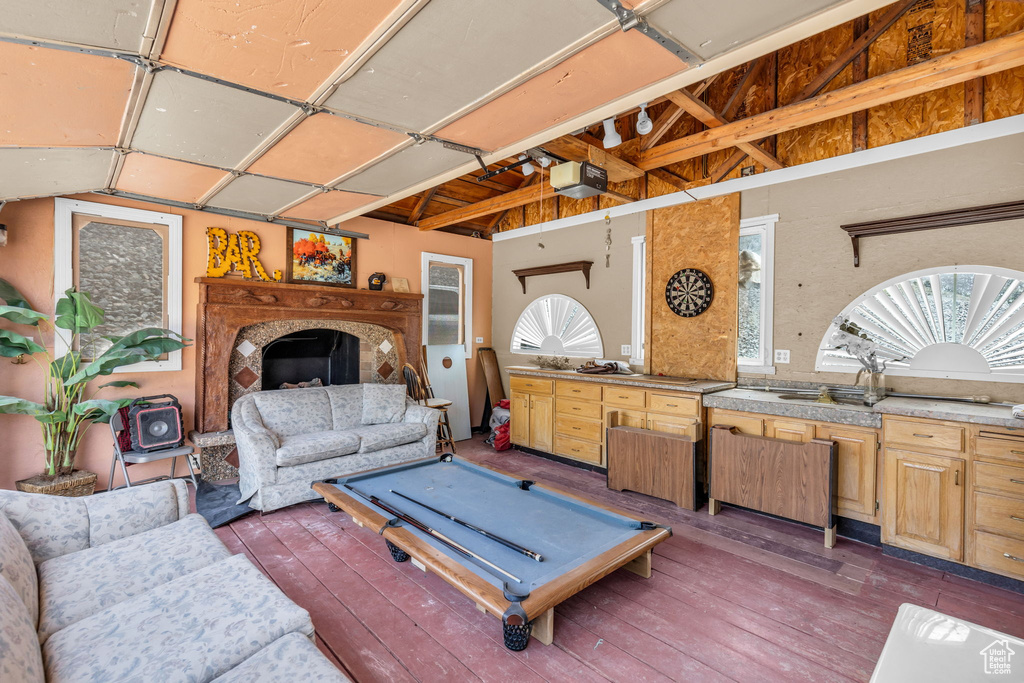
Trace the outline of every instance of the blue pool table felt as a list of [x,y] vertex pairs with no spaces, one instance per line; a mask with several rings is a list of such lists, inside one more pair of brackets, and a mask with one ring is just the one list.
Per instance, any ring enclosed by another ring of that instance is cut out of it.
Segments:
[[[518,595],[526,595],[541,585],[641,533],[641,522],[536,486],[527,491],[517,487],[520,480],[459,460],[444,462],[432,459],[338,479],[334,485],[339,491],[389,519],[394,517],[343,486],[347,484],[365,494],[375,496],[393,508],[420,521],[521,579],[518,584],[400,520],[393,524],[406,528],[491,583]],[[541,554],[545,558],[539,562],[394,494],[390,490],[402,493]]]

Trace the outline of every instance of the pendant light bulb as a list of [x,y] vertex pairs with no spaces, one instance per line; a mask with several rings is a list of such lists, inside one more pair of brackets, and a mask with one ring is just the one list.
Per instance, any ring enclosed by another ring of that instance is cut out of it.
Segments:
[[615,128],[615,118],[608,118],[603,121],[604,132],[603,147],[606,149],[614,148],[622,143],[622,139]]
[[653,123],[646,111],[647,103],[640,104],[640,112],[637,119],[636,128],[638,134],[643,135],[649,134],[653,129]]
[[524,154],[519,156],[518,159],[520,161],[526,161],[521,167],[522,172],[524,176],[528,176],[534,173],[535,169],[532,164],[528,160],[527,162],[528,157]]

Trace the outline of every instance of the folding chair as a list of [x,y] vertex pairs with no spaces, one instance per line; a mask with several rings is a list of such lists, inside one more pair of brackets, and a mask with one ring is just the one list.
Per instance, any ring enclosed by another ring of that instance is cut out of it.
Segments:
[[[164,479],[173,479],[175,474],[176,457],[185,456],[193,486],[198,487],[190,456],[193,452],[193,447],[186,446],[151,452],[141,452],[133,450],[122,451],[118,438],[119,433],[126,429],[119,411],[112,416],[110,423],[114,451],[110,471],[107,491],[114,490],[113,481],[115,466],[119,463],[125,480],[125,484],[116,488],[130,487],[134,485],[147,483]],[[157,476],[134,482],[128,476],[127,464],[135,464],[151,462],[171,458],[170,476]]]

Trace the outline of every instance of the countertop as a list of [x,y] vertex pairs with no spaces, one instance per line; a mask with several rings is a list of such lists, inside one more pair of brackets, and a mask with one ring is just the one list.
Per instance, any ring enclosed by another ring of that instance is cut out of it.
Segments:
[[704,396],[703,404],[709,407],[869,427],[880,428],[883,415],[897,415],[986,425],[1024,430],[1024,420],[1012,417],[1010,407],[917,398],[888,397],[872,407],[841,404],[836,405],[815,403],[810,395],[807,401],[782,400],[777,393],[760,390],[735,388]]
[[619,384],[629,386],[658,389],[666,389],[705,394],[735,387],[735,383],[722,381],[637,374],[590,374],[578,373],[572,370],[557,370],[527,366],[509,366],[504,368],[510,375],[539,377],[578,381]]

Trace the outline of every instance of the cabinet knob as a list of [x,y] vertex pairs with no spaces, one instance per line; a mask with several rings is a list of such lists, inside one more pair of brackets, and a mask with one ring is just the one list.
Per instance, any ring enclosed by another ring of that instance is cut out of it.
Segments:
[[954,473],[954,484],[955,486],[959,486],[959,470],[955,470]]

